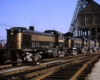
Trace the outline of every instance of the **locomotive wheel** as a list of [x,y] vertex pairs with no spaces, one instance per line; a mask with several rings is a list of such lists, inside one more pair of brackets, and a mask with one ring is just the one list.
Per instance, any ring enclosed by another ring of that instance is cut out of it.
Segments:
[[90,53],[92,53],[92,49],[90,49]]
[[72,55],[76,55],[77,54],[77,50],[73,49],[72,51]]
[[59,55],[58,54],[54,54],[53,52],[52,57],[55,58],[59,57]]
[[55,57],[59,58],[61,56],[59,54]]
[[66,57],[67,56],[67,52],[64,51],[64,57]]
[[62,57],[67,56],[65,51],[61,51],[61,53],[60,55],[58,52],[57,57]]
[[63,52],[63,56],[65,56],[66,52],[64,50]]
[[[57,57],[54,53],[53,56],[53,58],[56,58]],[[58,56],[59,58],[59,55]]]
[[50,53],[48,55],[49,58],[53,57],[53,55],[54,54]]
[[88,53],[87,52],[86,49],[83,53],[84,54]]
[[67,52],[66,51],[64,55],[65,57],[71,55]]
[[12,66],[17,66],[17,63],[12,63]]
[[54,49],[53,52],[53,58],[59,57],[59,54],[57,53],[57,49]]

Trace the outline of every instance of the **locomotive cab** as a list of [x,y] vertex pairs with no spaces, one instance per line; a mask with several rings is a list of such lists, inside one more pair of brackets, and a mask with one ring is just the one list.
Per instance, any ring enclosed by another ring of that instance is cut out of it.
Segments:
[[64,56],[65,52],[64,54],[64,38],[63,33],[60,32],[55,30],[47,30],[43,32],[46,33],[54,34],[55,38],[54,39],[54,44],[55,42],[53,49],[52,47],[53,51],[54,56],[58,57],[63,56]]
[[48,30],[44,31],[44,33],[48,33],[56,35],[55,36],[55,45],[54,46],[59,48],[59,49],[63,48],[64,39],[63,35],[64,34],[60,32],[55,30]]
[[21,44],[22,40],[22,32],[23,32],[27,29],[23,27],[14,27],[12,28],[7,30],[7,44],[11,44],[9,46],[10,49],[21,49],[21,46],[22,42]]
[[82,53],[86,53],[87,51],[86,43],[87,39],[83,37],[75,37],[65,36],[65,46],[67,54],[72,54],[73,55],[79,53],[79,54]]

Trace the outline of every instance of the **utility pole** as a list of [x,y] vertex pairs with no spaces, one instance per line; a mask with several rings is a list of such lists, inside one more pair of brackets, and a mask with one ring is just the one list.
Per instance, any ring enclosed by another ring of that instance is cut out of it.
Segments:
[[6,40],[0,40],[0,49],[4,48],[6,43]]

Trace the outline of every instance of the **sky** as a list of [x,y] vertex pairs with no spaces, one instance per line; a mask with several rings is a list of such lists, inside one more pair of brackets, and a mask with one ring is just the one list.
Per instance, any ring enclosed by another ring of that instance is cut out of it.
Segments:
[[[4,24],[5,25],[0,25],[0,40],[2,39],[6,39],[6,29],[8,29],[12,27],[24,27],[29,28],[29,26],[34,26],[36,31],[42,31],[42,32],[46,30],[52,29],[53,30],[57,30],[63,33],[64,33],[68,32],[73,16],[77,2],[79,0],[0,0],[0,24]],[[100,4],[100,0],[94,0],[99,4]],[[3,26],[6,25],[8,26]]]

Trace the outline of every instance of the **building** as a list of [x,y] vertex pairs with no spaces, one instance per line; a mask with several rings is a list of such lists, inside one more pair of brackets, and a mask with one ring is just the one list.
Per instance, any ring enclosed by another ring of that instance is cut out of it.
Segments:
[[82,36],[86,37],[90,39],[99,38],[100,36],[100,5],[94,1],[92,0],[83,10],[79,12],[78,17],[78,36]]

